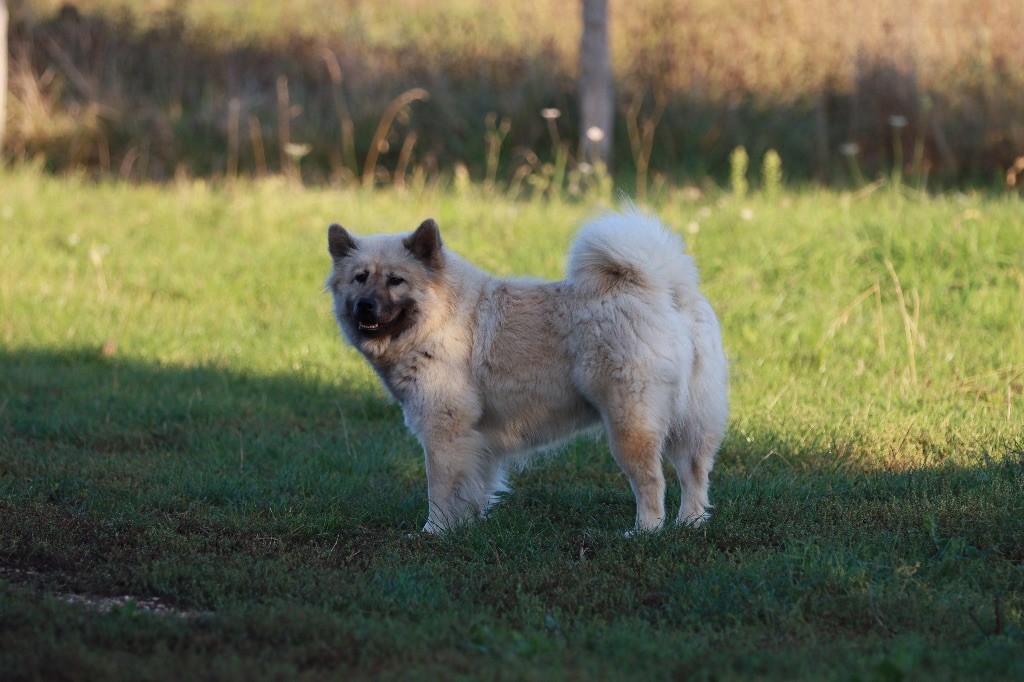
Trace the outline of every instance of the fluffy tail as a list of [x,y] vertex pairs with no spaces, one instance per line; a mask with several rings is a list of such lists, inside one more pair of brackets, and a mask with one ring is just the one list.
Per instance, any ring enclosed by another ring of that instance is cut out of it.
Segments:
[[621,214],[612,212],[589,223],[580,230],[570,251],[567,278],[581,286],[605,292],[624,286],[636,286],[650,290],[674,293],[682,288],[697,287],[699,282],[698,272],[692,258],[686,254],[682,240],[664,226],[656,217],[645,214],[637,207],[629,206]]

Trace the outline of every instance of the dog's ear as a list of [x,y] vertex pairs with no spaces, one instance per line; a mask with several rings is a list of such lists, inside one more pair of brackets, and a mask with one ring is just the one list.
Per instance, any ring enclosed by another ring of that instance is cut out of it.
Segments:
[[329,252],[334,260],[340,260],[346,257],[350,251],[357,248],[355,241],[347,231],[341,226],[335,223],[330,225],[328,229],[328,242]]
[[416,231],[404,240],[403,244],[415,257],[423,262],[430,268],[439,268],[442,262],[442,241],[437,223],[432,219],[427,219],[418,227]]

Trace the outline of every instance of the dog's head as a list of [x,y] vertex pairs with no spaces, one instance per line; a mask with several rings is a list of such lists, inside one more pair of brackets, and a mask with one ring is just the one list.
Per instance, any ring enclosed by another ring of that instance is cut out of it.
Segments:
[[444,264],[443,247],[438,226],[434,220],[428,218],[410,235],[380,235],[356,239],[338,224],[332,224],[328,230],[328,249],[333,261],[333,269],[327,281],[327,287],[334,297],[335,314],[345,334],[354,345],[361,347],[365,341],[395,339],[412,328],[429,305],[433,287]]

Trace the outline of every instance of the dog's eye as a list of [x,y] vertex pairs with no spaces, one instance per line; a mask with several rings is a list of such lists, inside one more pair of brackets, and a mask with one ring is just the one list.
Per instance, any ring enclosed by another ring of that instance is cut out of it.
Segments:
[[361,284],[366,282],[368,278],[368,273],[362,272],[358,274],[353,278],[354,282]]
[[402,278],[394,275],[390,275],[387,280],[387,286],[391,287],[395,287],[401,285],[406,281]]

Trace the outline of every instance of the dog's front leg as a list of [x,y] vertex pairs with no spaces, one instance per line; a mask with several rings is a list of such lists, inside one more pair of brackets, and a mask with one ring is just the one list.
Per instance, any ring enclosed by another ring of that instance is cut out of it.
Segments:
[[424,449],[428,489],[429,512],[424,531],[438,533],[449,530],[480,515],[490,501],[490,495],[496,490],[498,477],[497,459],[492,456],[485,437],[474,428],[482,415],[482,406],[467,372],[459,366],[440,362],[435,355],[434,362],[421,364],[414,390],[403,403],[406,423],[419,439]]
[[473,430],[443,438],[424,439],[429,507],[428,519],[423,531],[428,532],[444,532],[479,516],[488,504],[493,490],[494,464],[489,456],[482,437]]

